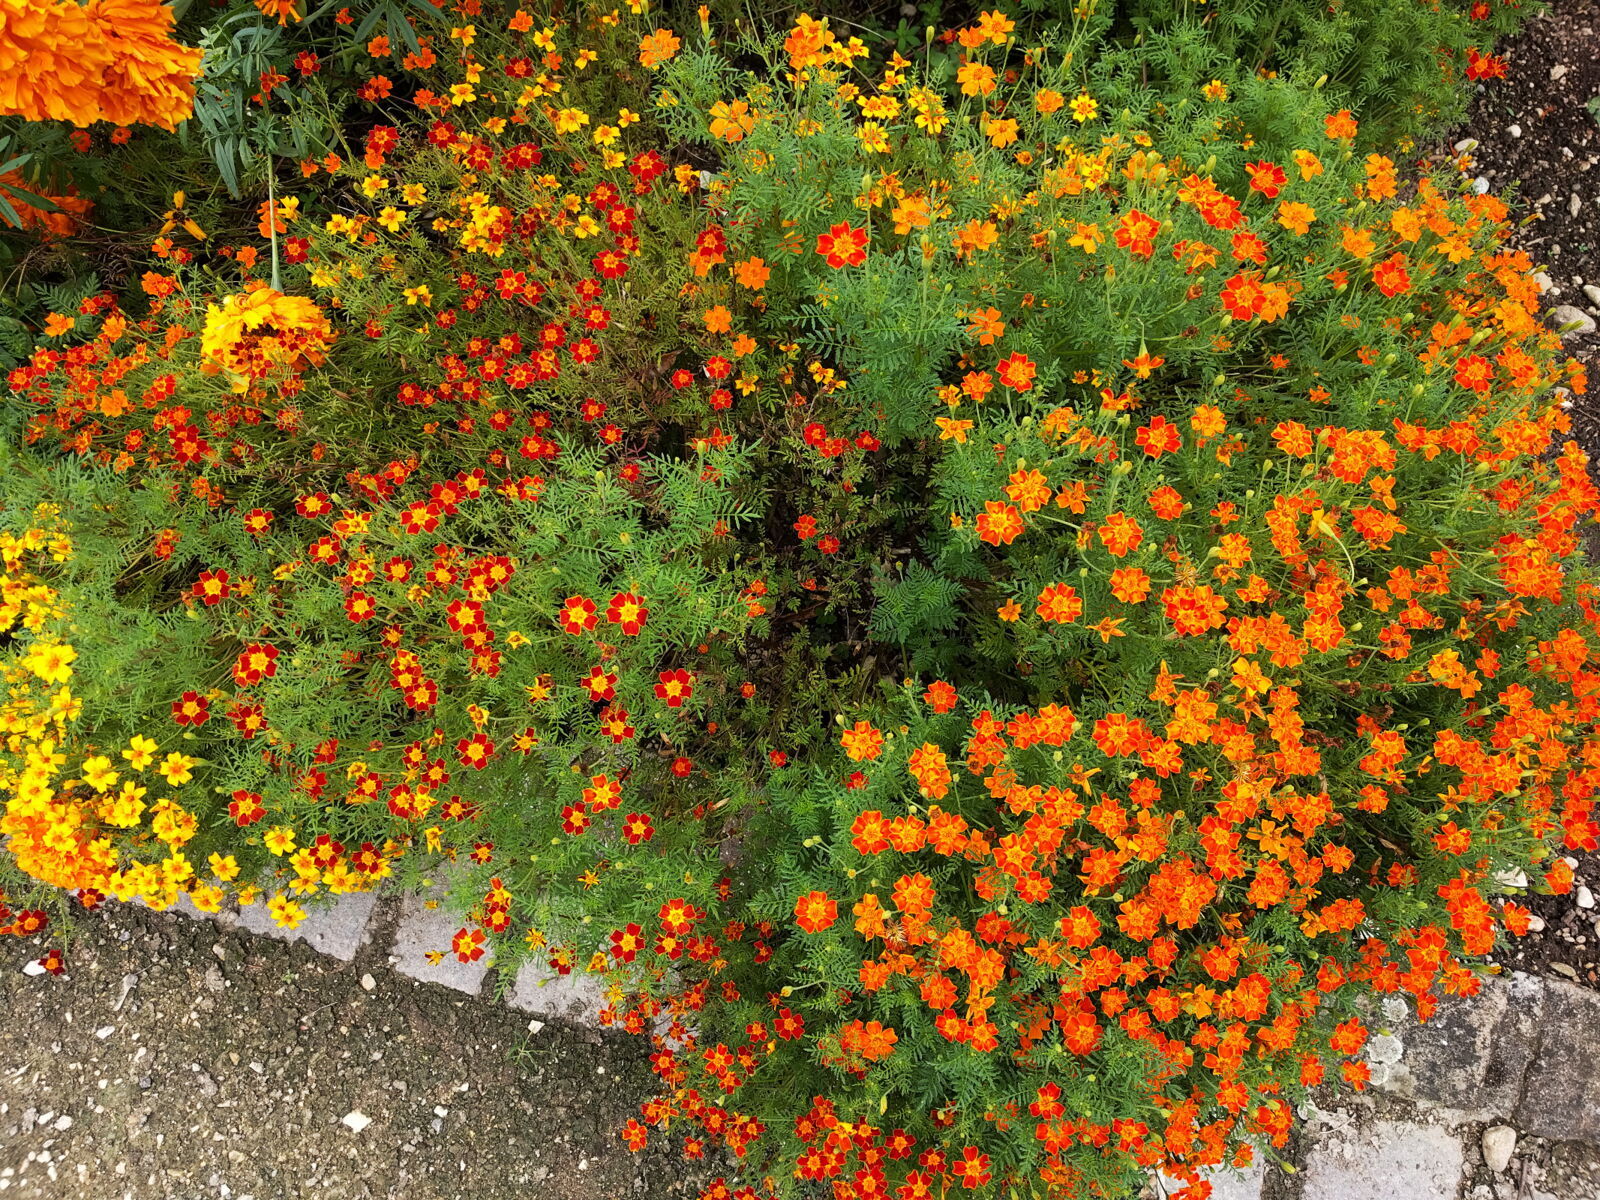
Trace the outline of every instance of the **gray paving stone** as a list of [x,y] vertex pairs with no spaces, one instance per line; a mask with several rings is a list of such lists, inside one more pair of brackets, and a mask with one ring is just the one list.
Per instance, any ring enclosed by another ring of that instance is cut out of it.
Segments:
[[[1219,1169],[1202,1172],[1203,1179],[1210,1182],[1212,1187],[1210,1200],[1260,1200],[1266,1177],[1266,1170],[1258,1153],[1256,1160],[1249,1168],[1241,1172]],[[1171,1196],[1185,1186],[1179,1181],[1163,1175],[1158,1180],[1157,1197]]]
[[238,910],[238,926],[250,932],[289,942],[304,940],[312,949],[347,963],[353,960],[360,947],[378,897],[376,891],[341,895],[325,899],[314,897],[301,902],[308,915],[293,931],[275,925],[267,910],[267,893],[255,904]]
[[1319,1132],[1314,1135],[1303,1174],[1302,1200],[1456,1200],[1466,1159],[1461,1141],[1442,1126],[1379,1120],[1363,1130]]
[[[441,984],[475,997],[480,991],[488,965],[487,955],[475,962],[463,963],[451,952],[452,937],[463,925],[459,912],[450,906],[443,885],[437,885],[426,893],[409,893],[403,896],[401,914],[389,960],[400,973],[418,981]],[[442,951],[443,956],[438,963],[429,962],[428,953]]]
[[1534,1060],[1527,1072],[1523,1095],[1511,1123],[1523,1132],[1558,1141],[1600,1141],[1600,995],[1568,983],[1547,980],[1542,1017],[1542,1037]]
[[1540,980],[1518,974],[1486,981],[1479,996],[1469,999],[1445,998],[1434,1018],[1422,1025],[1409,1016],[1391,1025],[1392,1038],[1376,1038],[1369,1050],[1375,1085],[1398,1095],[1454,1110],[1464,1120],[1508,1119],[1516,1109],[1522,1090],[1522,1081],[1538,1046],[1545,992]]
[[577,971],[565,976],[560,975],[543,963],[535,961],[526,964],[517,972],[513,987],[507,997],[507,1003],[512,1007],[542,1018],[554,1018],[582,1024],[597,1025],[600,1011],[606,1002],[604,977]]

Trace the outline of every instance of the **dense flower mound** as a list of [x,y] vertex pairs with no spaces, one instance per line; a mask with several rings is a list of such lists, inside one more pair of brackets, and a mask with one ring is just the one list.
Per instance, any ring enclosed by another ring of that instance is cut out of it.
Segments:
[[[1184,94],[1153,96],[1119,55],[1096,55],[1109,22],[1083,13],[1051,43],[1019,45],[1011,16],[987,11],[920,69],[806,16],[773,41],[720,46],[708,19],[688,35],[642,13],[473,10],[445,60],[412,56],[398,105],[350,129],[351,154],[312,158],[260,213],[259,242],[223,250],[169,216],[134,295],[94,294],[8,376],[3,609],[9,705],[0,716],[0,789],[14,932],[36,932],[46,884],[79,899],[259,903],[292,928],[318,893],[362,890],[450,859],[463,924],[444,954],[612,972],[612,1022],[649,1038],[660,1089],[622,1135],[744,1160],[709,1196],[1124,1195],[1153,1167],[1181,1177],[1285,1143],[1295,1099],[1327,1076],[1360,1088],[1372,996],[1403,993],[1421,1014],[1477,988],[1482,957],[1528,917],[1494,880],[1510,868],[1567,888],[1556,846],[1594,846],[1600,608],[1576,538],[1600,507],[1561,400],[1587,383],[1545,329],[1502,202],[1354,148],[1359,122],[1294,82],[1197,68]],[[282,285],[253,278],[276,242]]]
[[19,116],[29,120],[64,120],[83,127],[101,119],[120,125],[149,124],[171,129],[192,113],[195,77],[199,72],[201,51],[175,43],[173,10],[150,0],[94,0],[83,6],[72,0],[5,0],[0,5],[0,114]]

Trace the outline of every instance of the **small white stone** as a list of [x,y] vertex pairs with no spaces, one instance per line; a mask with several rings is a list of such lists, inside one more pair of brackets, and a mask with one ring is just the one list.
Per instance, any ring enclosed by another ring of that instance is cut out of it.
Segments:
[[22,973],[31,977],[36,977],[45,974],[45,969],[38,961],[30,960],[22,966]]
[[1501,1125],[1487,1128],[1481,1138],[1481,1149],[1485,1164],[1495,1174],[1503,1173],[1508,1168],[1517,1143],[1518,1133],[1513,1127]]
[[1515,138],[1520,138],[1522,135],[1522,130],[1519,124],[1511,124],[1507,130],[1510,135]]
[[64,1132],[73,1127],[74,1119],[69,1115],[64,1114],[58,1118],[54,1124],[54,1128],[59,1132]]
[[1528,886],[1528,877],[1521,869],[1508,868],[1496,872],[1493,877],[1494,881],[1501,886],[1507,888],[1524,888]]
[[1479,176],[1473,180],[1473,189],[1475,193],[1480,195],[1485,194],[1490,190],[1490,182],[1485,176]]
[[540,1033],[545,1026],[545,1023],[536,1019],[529,1021],[528,1028],[529,1032],[535,1034]]
[[1529,931],[1535,933],[1543,931],[1547,925],[1541,916],[1536,915],[1530,915],[1528,925]]
[[1544,272],[1534,272],[1531,277],[1538,287],[1541,294],[1549,292],[1555,288],[1554,282],[1548,274]]
[[375,978],[369,973],[361,975],[360,983],[361,987],[368,992],[373,991],[377,986]]
[[1568,67],[1564,64],[1555,64],[1550,70],[1550,77],[1551,81],[1559,81],[1568,71]]
[[1573,216],[1577,216],[1582,206],[1582,201],[1580,196],[1576,193],[1572,193],[1569,198],[1568,207],[1569,215]]
[[354,1133],[359,1134],[372,1123],[372,1118],[357,1110],[353,1110],[342,1119],[342,1123]]
[[1575,902],[1579,908],[1590,909],[1595,908],[1595,898],[1590,888],[1585,885],[1579,885],[1575,894]]
[[110,1036],[115,1032],[115,1026],[108,1025],[99,1028],[95,1031],[95,1035],[99,1040],[104,1040]]
[[1582,290],[1587,299],[1594,305],[1600,306],[1600,287],[1592,284],[1583,284]]
[[1582,310],[1572,305],[1559,305],[1551,310],[1551,316],[1557,329],[1561,331],[1563,337],[1585,336],[1594,333],[1597,327],[1595,320]]
[[1454,152],[1458,154],[1465,153],[1477,147],[1478,143],[1476,139],[1468,137],[1457,141],[1453,147]]

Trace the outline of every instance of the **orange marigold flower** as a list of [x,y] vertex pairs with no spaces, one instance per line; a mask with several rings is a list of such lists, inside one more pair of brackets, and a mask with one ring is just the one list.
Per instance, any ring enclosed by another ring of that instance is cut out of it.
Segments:
[[799,897],[795,903],[794,912],[797,924],[805,933],[816,933],[825,930],[833,925],[837,919],[838,911],[837,904],[824,891],[814,890]]
[[1019,510],[1013,505],[998,501],[987,501],[985,512],[977,516],[976,525],[980,540],[989,544],[998,546],[1011,544],[1024,528]]
[[655,30],[641,39],[638,57],[640,64],[652,71],[657,69],[676,55],[682,44],[680,39],[669,29]]

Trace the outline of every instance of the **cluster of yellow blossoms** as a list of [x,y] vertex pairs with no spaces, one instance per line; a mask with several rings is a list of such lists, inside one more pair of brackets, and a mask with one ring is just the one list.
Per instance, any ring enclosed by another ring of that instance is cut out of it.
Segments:
[[221,306],[209,305],[202,335],[202,352],[207,364],[229,375],[236,393],[246,391],[251,381],[296,368],[304,360],[320,365],[334,334],[320,307],[307,298],[285,295],[265,285],[228,297]]

